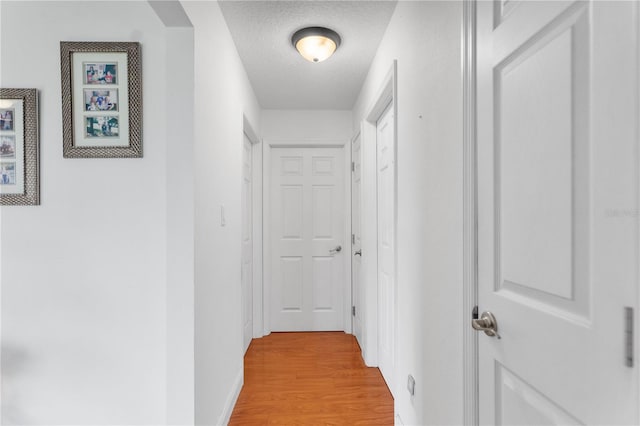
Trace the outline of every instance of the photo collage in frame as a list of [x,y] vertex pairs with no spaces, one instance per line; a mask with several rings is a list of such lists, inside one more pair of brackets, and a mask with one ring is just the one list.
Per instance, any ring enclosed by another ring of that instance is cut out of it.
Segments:
[[118,71],[119,67],[117,62],[83,62],[83,84],[82,91],[84,102],[83,124],[85,131],[85,139],[99,139],[118,138],[120,134],[119,96],[119,78]]

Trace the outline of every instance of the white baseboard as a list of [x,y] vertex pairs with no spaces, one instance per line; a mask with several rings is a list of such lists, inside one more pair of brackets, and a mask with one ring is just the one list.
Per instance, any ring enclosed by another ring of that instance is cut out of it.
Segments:
[[361,355],[366,366],[369,367],[378,367],[377,363],[373,361],[369,355],[366,351],[364,345],[362,345],[361,348]]
[[236,403],[241,390],[243,386],[243,368],[241,367],[233,386],[228,396],[222,413],[218,420],[217,425],[227,425],[229,421]]

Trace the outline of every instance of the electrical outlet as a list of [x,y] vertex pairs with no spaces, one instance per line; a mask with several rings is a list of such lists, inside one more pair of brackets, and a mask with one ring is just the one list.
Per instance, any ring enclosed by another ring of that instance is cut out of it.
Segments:
[[407,388],[411,396],[414,396],[415,394],[415,380],[412,375],[408,375]]

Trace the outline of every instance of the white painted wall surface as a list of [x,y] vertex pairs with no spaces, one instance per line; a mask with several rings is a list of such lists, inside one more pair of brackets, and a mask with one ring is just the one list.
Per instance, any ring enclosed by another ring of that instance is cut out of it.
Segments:
[[[462,424],[462,395],[462,157],[461,23],[462,19],[462,2],[431,1],[427,2],[399,2],[355,106],[353,128],[358,129],[365,113],[372,103],[394,59],[398,59],[398,131],[397,135],[398,203],[397,246],[398,324],[396,372],[398,390],[395,401],[396,412],[405,424]],[[363,143],[363,210],[375,208],[375,143],[366,139]],[[375,233],[375,221],[363,219],[363,254]],[[412,399],[405,387],[408,373],[416,377],[416,394]],[[368,291],[374,291],[375,274],[365,272],[364,279]],[[367,342],[375,331],[374,324],[367,324],[365,332],[365,350],[372,350]]]
[[262,110],[262,137],[266,140],[338,140],[343,141],[350,140],[353,135],[351,111],[331,110]]
[[[164,424],[172,411],[167,394],[167,376],[174,371],[170,362],[192,358],[192,346],[171,344],[179,333],[189,333],[188,310],[174,323],[177,306],[167,299],[169,282],[181,284],[170,289],[188,307],[189,275],[190,253],[186,241],[166,230],[178,218],[186,229],[190,228],[188,207],[183,211],[174,197],[178,191],[166,185],[171,177],[187,175],[184,199],[188,200],[188,161],[191,143],[189,129],[168,145],[168,95],[173,88],[166,72],[168,47],[166,28],[146,2],[1,2],[1,87],[34,87],[40,90],[41,207],[2,207],[1,239],[2,341],[2,424]],[[62,159],[62,143],[59,41],[139,41],[142,45],[144,97],[144,159]],[[169,268],[166,261],[187,245],[179,265]],[[177,418],[188,419],[193,396],[190,401],[180,401],[183,411]],[[171,121],[172,126],[189,127],[188,117],[180,116]],[[177,148],[185,150],[179,161],[168,161]],[[189,36],[181,40],[183,50],[189,50]],[[189,105],[188,94],[178,98],[181,105]],[[186,70],[175,64],[173,70],[184,76]],[[182,379],[181,386],[189,387],[189,377]]]
[[166,168],[167,204],[167,357],[167,424],[186,425],[194,423],[194,376],[195,372],[194,359],[194,173],[193,169],[194,155],[194,110],[193,27],[172,27],[167,29],[166,60],[166,73],[173,77],[166,80],[167,98],[172,100],[165,104],[167,120],[167,140],[176,142],[167,144]]
[[[260,109],[217,3],[184,1],[183,6],[194,26],[195,54],[195,164],[195,312],[196,424],[225,424],[232,409],[243,381],[243,361],[241,315],[241,194],[242,170],[243,113],[256,133],[260,136]],[[225,208],[226,226],[221,226],[220,215],[221,205]]]

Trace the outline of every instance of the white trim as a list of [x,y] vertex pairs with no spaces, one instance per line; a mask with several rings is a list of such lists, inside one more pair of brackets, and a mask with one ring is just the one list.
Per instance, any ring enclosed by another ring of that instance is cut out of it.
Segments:
[[259,143],[259,139],[246,115],[243,112],[243,132],[248,138],[253,145],[255,145]]
[[[350,216],[348,227],[348,238],[350,250],[349,261],[349,276],[350,278],[348,315],[350,319],[351,333],[355,335],[354,318],[352,312],[352,308],[354,306],[354,289],[353,272],[354,244],[351,236],[354,234],[353,223],[353,172],[354,172],[352,164],[354,163],[353,152],[353,144],[360,136],[362,132],[358,131],[354,135],[350,140],[349,144],[348,161],[348,201]],[[361,352],[365,352],[362,348],[364,342],[358,342],[361,347]],[[356,309],[361,309],[364,307],[359,305]]]
[[[343,296],[344,312],[344,332],[348,334],[353,334],[353,320],[351,308],[353,304],[352,285],[352,256],[353,250],[351,249],[352,219],[352,206],[351,202],[352,186],[352,173],[351,164],[352,160],[351,149],[351,139],[343,145],[344,171],[344,193],[345,221],[343,241],[344,241],[343,247],[350,247],[348,259],[346,255],[343,268],[344,276],[344,292]],[[344,250],[345,254],[348,251]]]
[[305,138],[297,138],[295,139],[275,139],[265,140],[265,144],[268,145],[268,149],[275,148],[309,148],[320,147],[325,148],[330,147],[343,148],[348,142],[348,141],[337,139],[327,139]]
[[[364,303],[366,307],[365,315],[361,318],[363,322],[363,332],[365,344],[362,350],[363,358],[367,366],[378,366],[378,287],[377,277],[378,273],[377,236],[378,231],[377,222],[377,147],[376,124],[378,120],[391,104],[394,126],[394,159],[395,163],[394,172],[394,191],[395,197],[394,226],[397,231],[397,197],[398,191],[397,184],[398,180],[397,147],[398,118],[397,109],[397,60],[394,60],[389,70],[382,81],[379,90],[373,98],[373,102],[366,111],[365,118],[361,123],[362,181],[370,178],[374,185],[363,185],[363,195],[365,190],[374,192],[369,197],[376,215],[374,223],[362,222],[362,249],[364,255],[362,259],[362,276],[372,278],[373,284],[363,286]],[[394,279],[396,283],[394,330],[394,353],[397,354],[397,313],[397,232],[395,232],[394,240],[395,256]],[[363,212],[367,207],[363,197],[362,208]],[[368,152],[373,148],[373,153]]]
[[271,145],[265,140],[263,140],[262,149],[262,162],[263,166],[262,175],[262,180],[263,184],[262,195],[263,239],[263,265],[262,300],[262,335],[265,336],[269,335],[271,331],[270,320],[270,310],[271,264],[268,260],[268,254],[270,254],[270,244],[271,244],[269,224],[271,220],[270,209],[269,191],[270,183],[270,171],[271,163],[270,159],[271,153]]
[[477,304],[477,182],[476,149],[476,0],[463,2],[462,42],[463,84],[463,162],[464,166],[463,191],[463,342],[463,417],[465,425],[479,425],[479,417],[478,334],[471,328],[472,310]]
[[252,276],[253,298],[253,305],[252,316],[253,328],[252,333],[254,338],[262,337],[263,321],[263,305],[262,301],[263,293],[263,248],[262,244],[263,232],[263,222],[262,199],[263,195],[262,180],[262,148],[257,146],[261,143],[248,118],[243,113],[243,132],[252,144],[252,221],[253,267]]
[[[270,214],[269,196],[271,161],[271,148],[293,148],[297,147],[310,148],[318,147],[327,148],[332,147],[345,149],[345,146],[349,146],[349,140],[333,139],[298,138],[294,139],[263,139],[263,168],[262,173],[263,187],[262,202],[263,224],[269,224],[271,219]],[[262,303],[262,316],[263,320],[262,335],[265,336],[271,334],[270,321],[270,300],[271,278],[271,266],[267,255],[263,257]],[[351,333],[351,285],[351,271],[346,261],[343,275],[345,296],[343,319],[343,328],[346,333]],[[351,209],[350,202],[346,202],[345,209],[344,241],[350,240],[350,225]],[[270,226],[263,226],[263,235],[262,250],[264,254],[270,253],[271,242],[270,231]],[[350,178],[350,155],[345,155],[345,179]],[[345,182],[345,193],[349,193],[346,197],[351,197]]]
[[243,386],[243,368],[241,368],[237,375],[233,385],[228,395],[224,405],[223,410],[216,424],[219,425],[227,425],[230,419],[242,388]]
[[[396,81],[397,65],[397,60],[394,60],[392,67],[387,73],[379,90],[371,106],[367,110],[366,121],[372,124],[375,124],[385,111],[391,102],[393,102],[396,96],[397,85]],[[393,113],[397,113],[397,107],[395,104],[394,107]]]
[[[635,11],[634,16],[635,21],[634,26],[636,33],[636,47],[635,51],[636,55],[636,86],[635,90],[636,96],[635,104],[636,124],[636,162],[637,192],[637,200],[640,200],[640,170],[637,169],[640,162],[640,72],[640,7],[637,2],[634,2]],[[634,367],[636,370],[636,388],[640,388],[640,371],[639,364],[640,352],[639,348],[640,344],[640,323],[639,319],[640,311],[640,271],[636,270],[636,294],[637,300],[634,312],[634,324],[636,329],[633,342],[634,346]],[[638,264],[640,266],[640,226],[636,226],[636,232]],[[640,201],[636,201],[636,213],[640,215]],[[640,403],[637,403],[637,415],[636,420],[640,419]]]

